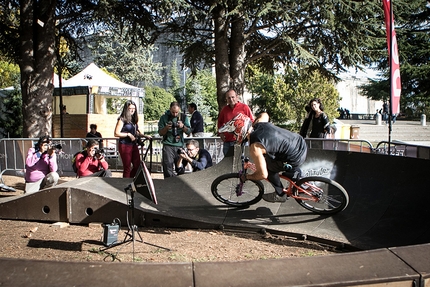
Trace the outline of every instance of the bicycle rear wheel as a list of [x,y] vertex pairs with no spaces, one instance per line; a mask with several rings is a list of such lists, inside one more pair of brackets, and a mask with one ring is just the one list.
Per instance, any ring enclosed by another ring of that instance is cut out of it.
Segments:
[[349,197],[345,189],[338,183],[328,178],[322,177],[307,177],[299,180],[296,184],[306,190],[305,192],[293,186],[293,195],[301,197],[295,199],[300,205],[306,209],[318,214],[335,214],[345,209],[349,202]]
[[214,197],[219,201],[223,203],[231,206],[240,207],[246,207],[250,205],[254,204],[261,200],[262,196],[264,193],[264,188],[263,184],[259,181],[255,181],[249,180],[245,181],[242,188],[241,193],[236,190],[240,183],[239,174],[237,173],[231,173],[229,174],[225,174],[220,176],[213,181],[211,185],[211,191]]

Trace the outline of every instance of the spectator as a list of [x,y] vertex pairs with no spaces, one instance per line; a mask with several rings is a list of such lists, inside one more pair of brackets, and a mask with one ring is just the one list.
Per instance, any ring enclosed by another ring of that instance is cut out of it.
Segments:
[[386,123],[387,124],[388,124],[389,118],[389,107],[386,101],[383,102],[382,113],[383,119]]
[[300,135],[304,138],[306,138],[309,129],[311,130],[309,137],[312,138],[325,138],[330,132],[330,123],[327,115],[323,112],[324,108],[322,103],[320,99],[314,97],[305,108],[308,113],[304,121],[300,131]]
[[136,105],[133,101],[129,100],[125,102],[121,115],[118,118],[114,133],[114,137],[119,137],[119,141],[118,148],[121,158],[123,165],[123,178],[133,178],[136,174],[139,167],[141,161],[138,146],[139,138],[141,137],[150,138],[150,136],[146,136],[139,131],[138,124],[138,114],[136,111]]
[[86,134],[86,138],[98,138],[99,146],[100,149],[103,149],[103,142],[101,133],[97,131],[97,125],[95,124],[90,124],[90,131]]
[[182,149],[178,150],[179,157],[177,163],[176,169],[178,176],[182,174],[187,170],[191,170],[194,172],[198,171],[203,170],[213,165],[211,156],[209,152],[205,149],[200,149],[198,140],[191,140],[186,143],[186,150]]
[[190,103],[188,106],[188,111],[191,116],[190,123],[193,137],[203,137],[204,135],[204,121],[202,116],[200,112],[198,110],[197,112],[197,107],[195,103]]
[[62,108],[62,112],[61,110],[62,114],[69,114],[67,111],[66,105],[63,105]]
[[55,186],[58,182],[59,178],[56,154],[54,148],[50,146],[51,142],[49,136],[41,136],[36,145],[28,150],[25,166],[25,193],[33,193],[45,188]]
[[112,175],[111,171],[108,168],[108,164],[104,157],[99,147],[98,141],[94,140],[95,139],[91,139],[87,141],[86,150],[78,154],[77,154],[75,162],[78,177],[85,177],[89,176],[100,177],[111,177]]
[[[246,104],[239,102],[238,96],[235,90],[231,89],[226,92],[225,96],[226,96],[227,105],[223,107],[221,111],[218,116],[218,121],[217,125],[219,130],[222,126],[236,116],[237,114],[241,113],[249,117],[253,122],[254,118],[250,109]],[[223,142],[224,142],[223,147],[223,152],[225,156],[227,154],[231,146],[234,146],[235,142],[234,137],[231,133],[225,133],[223,132],[218,134]]]
[[163,173],[165,178],[175,176],[174,167],[177,161],[178,157],[178,149],[184,147],[184,133],[190,136],[191,129],[188,117],[187,118],[185,114],[181,113],[180,107],[178,102],[172,102],[170,105],[170,109],[166,111],[164,115],[160,117],[158,124],[158,132],[163,138],[162,164],[163,168]]
[[350,119],[351,118],[349,109],[345,109],[346,119]]

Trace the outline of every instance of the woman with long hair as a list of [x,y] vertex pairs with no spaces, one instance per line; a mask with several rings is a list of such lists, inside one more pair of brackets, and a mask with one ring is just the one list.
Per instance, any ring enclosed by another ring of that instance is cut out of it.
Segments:
[[305,108],[308,113],[307,117],[305,119],[300,131],[300,135],[304,138],[307,136],[309,128],[310,130],[309,138],[325,138],[330,132],[330,124],[329,120],[327,116],[324,112],[324,106],[319,98],[315,98],[311,100]]
[[136,110],[136,104],[131,100],[127,100],[124,105],[122,112],[118,118],[114,133],[114,137],[119,137],[119,143],[118,148],[121,158],[123,165],[123,178],[133,178],[136,174],[140,164],[140,157],[137,140],[140,137],[150,138],[139,131],[138,124],[138,114]]

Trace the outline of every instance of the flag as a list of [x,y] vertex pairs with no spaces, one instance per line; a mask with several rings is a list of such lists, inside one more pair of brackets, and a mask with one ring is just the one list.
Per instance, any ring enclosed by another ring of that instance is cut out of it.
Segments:
[[390,0],[382,0],[384,9],[385,19],[387,38],[387,43],[389,54],[389,59],[391,67],[390,82],[390,95],[392,111],[393,114],[396,114],[400,112],[400,102],[401,86],[400,71],[398,49],[395,30],[394,29],[394,18],[392,12]]

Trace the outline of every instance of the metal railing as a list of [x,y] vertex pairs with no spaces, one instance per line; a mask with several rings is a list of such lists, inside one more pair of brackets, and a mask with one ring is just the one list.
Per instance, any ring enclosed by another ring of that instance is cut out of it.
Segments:
[[[384,154],[388,154],[388,146],[390,146],[390,152],[392,156],[398,156],[411,157],[425,159],[430,159],[430,147],[403,143],[399,142],[379,142],[375,149],[371,143],[365,140],[345,139],[305,139],[309,149],[318,149],[367,153]],[[0,183],[3,183],[2,174],[23,175],[25,170],[25,161],[28,150],[35,145],[38,139],[32,138],[2,138],[0,142]],[[72,161],[74,154],[84,149],[87,139],[83,138],[53,138],[52,140],[54,145],[61,145],[62,149],[57,151],[58,171],[61,176],[74,176]],[[122,171],[122,162],[117,148],[118,144],[118,138],[103,138],[102,141],[106,158],[112,171]],[[152,140],[152,149],[148,152],[146,160],[149,170],[156,173],[162,172],[162,137],[154,137]],[[220,162],[224,156],[222,150],[223,143],[219,137],[201,137],[197,138],[187,138],[184,140],[195,139],[199,141],[201,147],[209,151],[215,164]],[[141,149],[141,154],[146,153],[147,143]]]
[[426,146],[417,145],[395,141],[393,142],[381,141],[383,142],[379,142],[374,150],[375,153],[388,155],[389,151],[391,156],[397,156],[417,158],[424,159],[430,159],[430,147]]
[[[2,174],[7,173],[13,175],[22,175],[25,169],[25,160],[29,149],[37,143],[38,139],[34,138],[5,138],[0,140],[0,183]],[[83,138],[53,138],[51,142],[55,145],[61,145],[61,149],[57,150],[58,173],[62,176],[75,176],[72,165],[72,160],[75,154],[85,148],[87,139]],[[122,171],[122,162],[118,150],[118,138],[102,138],[102,146],[106,159],[109,164],[109,168],[113,171]],[[152,148],[148,152],[146,161],[149,165],[150,172],[162,172],[162,137],[154,137],[152,140]],[[202,138],[186,138],[186,141],[190,139],[199,140],[200,146],[208,150],[212,157],[214,163],[220,162],[224,156],[222,150],[222,141],[217,137],[212,137]],[[141,154],[144,154],[149,144],[147,142],[140,149]]]
[[306,138],[305,140],[309,149],[322,149],[326,150],[345,151],[349,151],[367,153],[373,153],[373,147],[371,143],[366,140],[352,139],[335,139],[313,138]]

